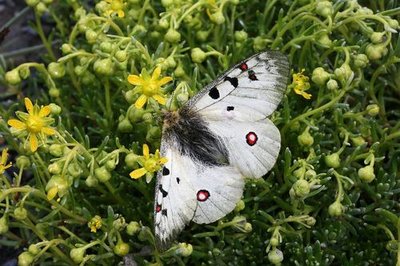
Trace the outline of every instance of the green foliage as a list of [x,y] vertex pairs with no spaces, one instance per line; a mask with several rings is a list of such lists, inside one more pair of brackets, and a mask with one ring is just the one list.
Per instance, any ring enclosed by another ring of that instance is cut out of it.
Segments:
[[[159,1],[137,0],[96,1],[95,8],[84,1],[26,0],[35,13],[34,26],[47,51],[42,62],[27,62],[7,71],[0,72],[9,92],[35,99],[32,103],[25,99],[26,113],[21,101],[3,102],[0,108],[0,130],[8,148],[17,154],[15,168],[9,168],[6,149],[0,163],[0,247],[5,250],[19,249],[18,265],[34,263],[65,265],[114,265],[124,258],[141,264],[264,265],[267,260],[274,264],[295,265],[393,265],[400,255],[399,237],[400,231],[398,195],[400,190],[398,158],[400,153],[400,100],[400,71],[399,7],[397,0],[377,1],[274,0],[270,1],[242,0],[165,0]],[[256,52],[277,48],[290,57],[293,75],[281,105],[272,118],[282,133],[282,149],[275,168],[263,179],[248,181],[244,195],[234,212],[214,224],[206,225],[190,224],[168,251],[156,250],[153,232],[153,209],[154,174],[164,162],[157,150],[160,144],[162,109],[178,109],[197,91],[234,63]],[[45,15],[56,25],[50,34],[44,34],[41,18]]]

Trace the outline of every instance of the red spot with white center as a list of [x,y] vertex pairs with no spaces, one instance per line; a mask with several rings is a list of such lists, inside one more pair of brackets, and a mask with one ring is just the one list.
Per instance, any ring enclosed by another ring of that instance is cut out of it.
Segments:
[[258,140],[258,139],[257,135],[253,132],[249,132],[246,136],[246,141],[248,145],[252,146],[256,144]]
[[160,212],[161,210],[161,205],[157,204],[155,210],[156,212]]
[[206,190],[199,190],[197,193],[197,200],[201,202],[204,202],[205,201],[210,197],[210,193]]
[[239,67],[242,71],[244,71],[248,70],[248,65],[246,63],[242,63]]

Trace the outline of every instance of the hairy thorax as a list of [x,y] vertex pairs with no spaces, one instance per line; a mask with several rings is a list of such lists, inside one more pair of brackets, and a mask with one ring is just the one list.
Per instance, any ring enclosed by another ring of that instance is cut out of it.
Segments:
[[221,138],[214,133],[210,131],[207,124],[196,111],[184,107],[178,111],[165,112],[164,116],[163,135],[168,139],[173,140],[167,145],[174,145],[181,153],[194,159],[203,164],[210,165],[225,165],[229,164],[229,158],[227,149],[223,143]]

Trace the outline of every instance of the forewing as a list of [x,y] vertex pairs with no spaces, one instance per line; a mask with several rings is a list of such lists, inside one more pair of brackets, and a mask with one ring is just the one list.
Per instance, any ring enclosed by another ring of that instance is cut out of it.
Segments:
[[286,86],[289,73],[289,65],[287,57],[282,53],[275,51],[269,51],[257,54],[241,62],[223,74],[213,82],[204,88],[201,92],[188,102],[188,107],[200,113],[202,117],[210,121],[224,119],[232,119],[240,121],[256,121],[264,118],[270,115],[276,108],[280,102]]

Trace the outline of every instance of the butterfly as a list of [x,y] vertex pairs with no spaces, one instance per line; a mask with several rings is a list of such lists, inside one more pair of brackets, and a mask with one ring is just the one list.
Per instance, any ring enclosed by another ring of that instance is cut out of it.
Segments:
[[163,157],[167,157],[168,161],[157,174],[154,210],[156,239],[158,247],[165,248],[190,221],[200,224],[206,224],[214,222],[231,212],[242,196],[244,185],[244,178],[259,178],[266,174],[274,165],[280,149],[280,132],[268,118],[278,106],[285,90],[289,73],[289,64],[286,55],[276,51],[266,51],[252,56],[234,66],[204,88],[177,111],[169,111],[164,114],[164,121],[160,152]]

